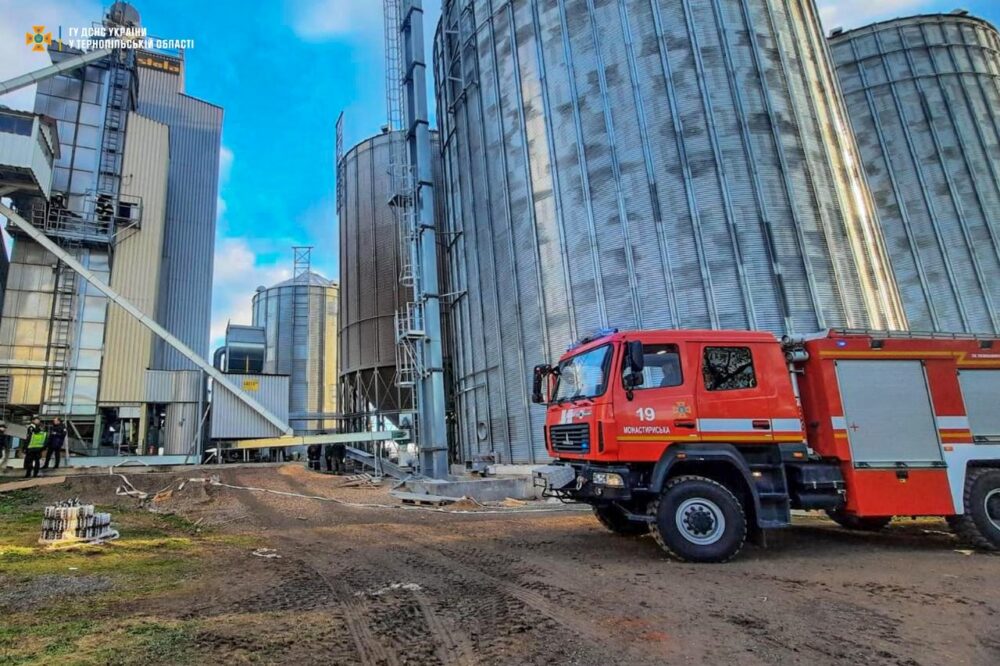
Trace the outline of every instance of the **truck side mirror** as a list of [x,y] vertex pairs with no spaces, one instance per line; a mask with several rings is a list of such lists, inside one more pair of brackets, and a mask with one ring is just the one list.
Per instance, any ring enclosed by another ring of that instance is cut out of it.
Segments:
[[643,343],[639,341],[633,341],[628,343],[627,350],[627,360],[628,366],[631,372],[641,374],[645,367],[645,357]]
[[632,390],[640,386],[644,383],[644,377],[643,372],[645,365],[645,356],[642,342],[638,341],[627,342],[626,355],[626,363],[628,371],[624,377],[624,385],[630,395]]
[[532,402],[536,404],[545,404],[546,400],[542,390],[543,381],[549,373],[551,369],[549,365],[539,365],[534,367],[532,390]]

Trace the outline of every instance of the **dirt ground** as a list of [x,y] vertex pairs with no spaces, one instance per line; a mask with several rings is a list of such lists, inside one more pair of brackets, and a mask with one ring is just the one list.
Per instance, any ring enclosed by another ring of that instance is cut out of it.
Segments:
[[[152,508],[177,514],[194,543],[207,538],[214,545],[200,549],[184,579],[156,590],[132,594],[128,584],[115,583],[106,613],[131,627],[169,627],[173,633],[167,651],[144,651],[143,663],[450,664],[725,664],[1000,664],[1000,557],[982,553],[965,554],[941,521],[900,521],[878,535],[850,533],[818,518],[800,518],[792,529],[771,534],[767,549],[751,545],[737,561],[724,565],[686,565],[667,560],[650,538],[628,539],[605,532],[588,512],[446,514],[428,511],[353,507],[323,501],[188,482],[178,491],[180,479],[205,474],[201,471],[181,477],[131,476],[140,490],[174,489]],[[224,468],[220,478],[225,483],[371,504],[398,505],[384,490],[340,488],[341,480],[289,465],[281,468]],[[36,501],[78,495],[131,512],[137,501],[115,496],[116,477],[71,480],[65,487],[41,491]],[[53,663],[26,654],[13,652],[9,663]],[[279,557],[253,556],[259,547],[271,548]],[[6,566],[0,541],[0,584]],[[10,602],[3,613],[24,611]]]

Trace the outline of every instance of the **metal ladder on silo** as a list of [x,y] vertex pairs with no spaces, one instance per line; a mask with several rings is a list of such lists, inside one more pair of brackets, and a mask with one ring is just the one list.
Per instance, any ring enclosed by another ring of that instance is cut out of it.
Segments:
[[61,413],[65,411],[66,403],[66,390],[68,382],[73,343],[73,327],[76,317],[76,305],[77,273],[60,261],[56,269],[56,275],[48,354],[43,395],[43,411],[50,413]]
[[103,132],[97,189],[100,194],[118,196],[120,189],[120,182],[129,96],[133,74],[132,70],[135,54],[130,50],[122,49],[112,54],[109,61],[107,107]]
[[[389,205],[395,222],[400,289],[414,293],[418,292],[417,277],[412,255],[412,228],[415,223],[415,185],[406,144],[405,114],[403,110],[402,67],[402,44],[398,28],[400,17],[400,0],[385,0],[383,4],[385,24],[387,128],[389,132],[390,156],[388,174],[390,185]],[[409,300],[395,315],[396,341],[396,387],[414,389],[420,374],[419,324],[420,316],[420,304]]]

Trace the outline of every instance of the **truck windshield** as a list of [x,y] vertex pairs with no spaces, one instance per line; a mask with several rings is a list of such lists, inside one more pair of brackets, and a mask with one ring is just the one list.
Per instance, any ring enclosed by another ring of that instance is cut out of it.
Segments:
[[557,383],[554,396],[555,402],[594,397],[604,394],[606,388],[610,367],[612,349],[609,344],[601,347],[579,354],[560,363]]

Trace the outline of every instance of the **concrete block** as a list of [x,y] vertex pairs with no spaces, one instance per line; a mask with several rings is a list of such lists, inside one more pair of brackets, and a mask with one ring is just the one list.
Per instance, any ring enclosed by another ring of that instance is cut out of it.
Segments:
[[519,499],[534,499],[540,497],[540,489],[535,489],[531,476],[517,476],[513,477],[493,477],[487,478],[465,477],[449,480],[408,480],[406,486],[412,492],[451,497],[468,497],[482,502],[493,501],[501,501],[508,498]]

